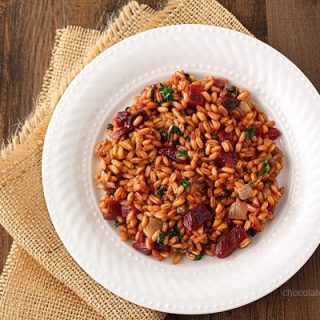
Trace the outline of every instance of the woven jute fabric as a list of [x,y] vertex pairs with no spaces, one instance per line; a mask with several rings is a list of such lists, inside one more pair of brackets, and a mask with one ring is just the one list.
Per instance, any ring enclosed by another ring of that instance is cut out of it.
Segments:
[[110,24],[105,32],[74,27],[68,27],[57,32],[50,65],[44,79],[44,83],[33,115],[26,121],[21,130],[1,152],[0,167],[0,222],[12,236],[15,241],[0,279],[0,319],[129,319],[150,320],[164,319],[164,314],[138,306],[118,297],[102,287],[88,276],[76,263],[64,248],[56,233],[49,217],[44,199],[41,180],[41,161],[43,141],[50,118],[59,99],[69,84],[84,66],[104,50],[120,40],[144,30],[164,25],[187,23],[195,23],[212,24],[230,28],[249,34],[248,30],[231,14],[214,0],[172,0],[162,11],[156,12],[147,6],[132,1],[122,9],[118,17]]

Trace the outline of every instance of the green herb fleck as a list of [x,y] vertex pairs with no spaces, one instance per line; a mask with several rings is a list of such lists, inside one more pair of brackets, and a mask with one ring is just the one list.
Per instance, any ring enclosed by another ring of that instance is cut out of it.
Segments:
[[168,134],[170,135],[173,134],[177,134],[182,135],[182,131],[180,129],[177,125],[172,125],[170,129],[169,130]]
[[195,257],[195,260],[201,260],[202,256],[203,258],[203,253],[201,253]]
[[124,224],[124,222],[114,221],[114,226],[115,228],[119,227],[119,226]]
[[108,131],[109,130],[113,130],[114,127],[112,123],[109,123],[107,126]]
[[235,95],[236,97],[239,93],[238,88],[236,86],[232,85],[231,87],[227,88],[228,92],[229,92]]
[[191,185],[189,180],[185,178],[186,179],[182,179],[179,183],[179,187],[180,186],[182,185],[186,190]]
[[263,167],[257,174],[257,176],[262,176],[269,171],[271,167],[270,166],[269,162],[267,159],[263,161]]
[[181,149],[176,153],[176,157],[181,158],[185,160],[189,160],[190,158],[188,155],[187,151],[183,149]]
[[156,195],[161,197],[164,196],[167,191],[167,189],[163,187],[159,188],[156,192]]
[[164,233],[160,233],[156,241],[158,243],[156,244],[163,245],[164,243],[163,242],[165,238],[165,234]]
[[170,239],[176,236],[178,237],[180,242],[181,242],[182,238],[180,234],[175,230],[170,230],[168,234],[169,238]]
[[256,132],[256,128],[254,127],[249,127],[251,128],[246,128],[244,131],[246,135],[249,139],[252,139]]
[[163,99],[165,100],[163,101],[173,101],[173,89],[169,87],[164,87],[162,86],[159,90],[160,94],[161,94]]

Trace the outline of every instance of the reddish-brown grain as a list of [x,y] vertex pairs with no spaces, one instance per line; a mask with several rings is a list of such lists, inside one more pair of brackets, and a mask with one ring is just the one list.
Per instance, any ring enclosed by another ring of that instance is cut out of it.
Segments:
[[[118,139],[113,139],[112,134],[120,129],[115,117],[112,122],[114,128],[107,130],[108,138],[98,145],[95,151],[100,165],[99,170],[95,177],[104,194],[100,200],[100,208],[105,214],[108,209],[107,202],[111,199],[118,201],[124,207],[129,206],[133,208],[125,218],[117,217],[120,240],[140,241],[142,232],[146,234],[145,244],[153,256],[161,260],[169,256],[173,256],[173,263],[179,263],[183,255],[192,260],[199,260],[203,254],[211,256],[215,255],[215,247],[221,236],[236,225],[243,225],[247,231],[261,232],[268,221],[274,219],[274,210],[285,189],[279,187],[276,179],[284,165],[283,154],[276,142],[269,139],[267,135],[268,130],[275,125],[251,99],[251,94],[247,90],[231,87],[226,79],[218,79],[210,75],[200,82],[193,76],[178,70],[167,82],[146,87],[127,110],[133,119],[130,130]],[[184,215],[190,210],[202,204],[206,205],[212,212],[212,219],[191,232],[186,230],[183,223]],[[245,202],[246,215],[236,219],[228,218],[230,208],[238,198]],[[191,84],[202,86],[200,104],[193,105],[189,90]],[[160,150],[169,146],[183,154],[183,161],[179,161]],[[231,109],[225,102],[228,97],[238,101],[237,106]],[[252,238],[248,236],[240,245],[242,249],[250,244]],[[153,230],[150,224],[156,220],[157,229]],[[165,246],[165,250],[159,249],[159,245]],[[144,110],[146,117],[140,113]],[[153,232],[148,234],[150,227]]]

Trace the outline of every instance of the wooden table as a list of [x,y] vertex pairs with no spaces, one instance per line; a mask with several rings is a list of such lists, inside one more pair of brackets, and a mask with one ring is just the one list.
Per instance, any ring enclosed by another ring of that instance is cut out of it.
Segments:
[[[41,86],[44,73],[48,66],[55,30],[70,24],[99,29],[103,29],[111,14],[115,13],[125,2],[117,0],[98,0],[94,1],[86,0],[35,0],[29,1],[19,0],[0,0],[0,143],[2,136],[5,140],[15,131],[18,121],[22,120],[32,111]],[[320,0],[219,0],[222,4],[238,17],[241,22],[258,38],[270,44],[284,54],[299,66],[320,91]],[[263,320],[280,319],[296,320],[294,319],[313,320],[320,319],[320,249],[312,257],[298,273],[281,287],[262,299],[249,305],[230,311],[213,315],[199,316],[188,316],[168,315],[167,320],[188,319],[198,320],[257,319]],[[0,225],[0,273],[2,269],[12,241],[4,229]],[[141,1],[155,8],[163,5],[166,1],[145,0]],[[282,87],[285,92],[285,83],[278,83]],[[317,296],[312,295],[317,292]]]

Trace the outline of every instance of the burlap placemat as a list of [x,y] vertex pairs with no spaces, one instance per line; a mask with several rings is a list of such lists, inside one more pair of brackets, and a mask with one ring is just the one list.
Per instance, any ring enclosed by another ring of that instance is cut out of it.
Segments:
[[121,10],[119,16],[108,28],[106,32],[102,32],[75,27],[58,30],[52,55],[50,66],[45,76],[43,87],[38,100],[34,115],[26,121],[21,130],[1,152],[0,169],[0,223],[5,227],[15,240],[3,273],[0,278],[0,319],[135,319],[144,320],[163,319],[165,315],[133,304],[118,297],[103,288],[89,277],[75,262],[64,248],[53,228],[45,204],[41,181],[41,162],[43,139],[51,116],[57,102],[70,82],[87,63],[104,50],[113,44],[135,33],[158,26],[185,23],[193,23],[212,24],[233,29],[250,34],[235,17],[214,0],[173,0],[161,11],[155,12],[147,6],[131,2]]

